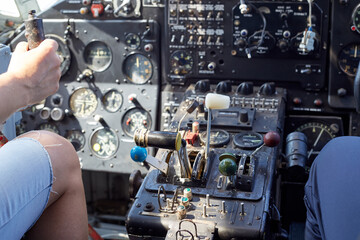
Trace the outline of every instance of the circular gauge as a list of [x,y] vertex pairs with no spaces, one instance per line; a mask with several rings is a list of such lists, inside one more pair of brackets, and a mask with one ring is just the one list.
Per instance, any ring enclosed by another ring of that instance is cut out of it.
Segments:
[[109,66],[112,60],[112,54],[110,49],[104,42],[98,41],[94,41],[92,42],[91,42],[85,47],[84,52],[84,58],[85,62],[89,68],[95,71],[99,71],[100,72],[106,70]]
[[49,123],[45,123],[41,124],[38,128],[40,130],[44,130],[58,134],[60,133],[58,127],[56,125]]
[[254,149],[262,145],[263,143],[263,138],[261,134],[254,132],[242,132],[244,133],[239,133],[235,135],[233,139],[235,146],[236,146],[243,149]]
[[70,66],[71,58],[70,50],[69,49],[67,45],[65,40],[59,36],[54,34],[46,34],[45,37],[51,39],[55,40],[58,44],[58,48],[56,52],[60,59],[61,63],[60,67],[62,76],[67,72]]
[[360,4],[358,5],[357,5],[353,12],[352,17],[353,25],[358,33],[360,33]]
[[109,158],[115,155],[116,152],[119,146],[119,140],[116,134],[112,129],[108,128],[101,128],[92,133],[91,137],[90,138],[90,144],[92,152],[98,157],[103,158]]
[[89,116],[96,110],[98,102],[95,94],[92,90],[85,88],[81,88],[73,92],[73,93],[70,97],[70,102],[69,104],[71,109],[73,113],[76,117],[87,117]]
[[301,132],[305,134],[307,138],[308,148],[308,159],[311,160],[315,159],[315,158],[323,147],[325,146],[325,144],[335,137],[336,137],[336,133],[331,129],[336,129],[328,125],[320,122],[310,122],[302,125],[298,127],[295,131]]
[[[230,136],[228,132],[223,130],[211,130],[210,135],[210,146],[213,147],[221,147],[225,145],[229,142],[230,138]],[[201,142],[205,144],[207,140],[207,132],[205,131],[200,134],[200,138]]]
[[140,10],[141,4],[141,0],[113,0],[114,12],[114,16],[117,17],[134,17],[132,16],[138,17],[141,15]]
[[170,64],[174,74],[179,75],[184,75],[189,73],[192,69],[194,62],[193,64],[193,59],[191,55],[188,52],[180,50],[178,51],[176,51],[171,55],[170,60]]
[[115,112],[119,110],[122,105],[123,99],[121,93],[116,90],[110,90],[104,95],[103,100],[103,104],[106,110],[110,112]]
[[141,54],[135,54],[129,55],[125,60],[123,64],[123,72],[127,78],[129,80],[133,83],[138,84],[143,84],[147,82],[151,77],[153,72],[151,61],[148,58]]
[[343,72],[349,76],[353,77],[357,74],[356,73],[360,59],[360,44],[351,44],[344,47],[339,54],[338,59],[338,63],[340,68]]
[[125,41],[127,46],[128,46],[132,49],[136,49],[140,46],[141,42],[140,38],[137,34],[131,33],[130,33],[126,36],[126,40]]
[[122,121],[122,127],[124,131],[128,136],[132,137],[136,129],[140,128],[144,128],[149,129],[151,128],[152,121],[151,123],[151,117],[149,113],[143,109],[138,108],[134,108],[129,110],[124,114]]
[[66,138],[71,142],[74,147],[76,151],[79,151],[83,149],[85,144],[85,137],[83,133],[81,131],[77,130],[71,130],[69,131],[68,132]]

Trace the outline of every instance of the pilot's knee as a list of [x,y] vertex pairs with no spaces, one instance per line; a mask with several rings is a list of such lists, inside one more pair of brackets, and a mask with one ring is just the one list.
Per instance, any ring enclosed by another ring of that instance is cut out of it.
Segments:
[[77,154],[72,144],[66,139],[59,135],[48,131],[40,130],[38,131],[32,131],[22,135],[19,137],[21,138],[25,137],[32,138],[40,142],[47,151],[50,157],[52,164],[54,168],[61,168],[66,171],[80,168],[80,166]]
[[344,137],[339,137],[335,138],[328,142],[325,146],[320,152],[315,161],[316,165],[316,168],[322,168],[325,170],[341,168],[354,166],[358,161],[356,160],[358,155],[360,154],[360,138],[352,136],[346,136]]

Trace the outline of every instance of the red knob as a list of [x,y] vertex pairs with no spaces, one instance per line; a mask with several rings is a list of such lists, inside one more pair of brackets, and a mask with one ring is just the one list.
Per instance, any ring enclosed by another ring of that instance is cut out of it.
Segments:
[[100,16],[104,11],[104,8],[103,4],[92,4],[91,9],[92,14],[94,18],[96,18]]
[[266,133],[264,137],[264,142],[265,146],[269,147],[273,147],[277,146],[280,142],[280,136],[277,132],[273,131],[269,131],[271,132]]

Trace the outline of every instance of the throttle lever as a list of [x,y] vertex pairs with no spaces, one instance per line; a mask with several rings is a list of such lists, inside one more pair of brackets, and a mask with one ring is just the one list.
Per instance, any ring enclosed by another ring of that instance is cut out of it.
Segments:
[[41,18],[37,18],[35,14],[37,12],[34,10],[30,10],[29,13],[28,18],[25,22],[25,36],[27,39],[29,46],[29,50],[33,49],[40,45],[40,44],[45,38],[45,36],[43,26],[43,22]]

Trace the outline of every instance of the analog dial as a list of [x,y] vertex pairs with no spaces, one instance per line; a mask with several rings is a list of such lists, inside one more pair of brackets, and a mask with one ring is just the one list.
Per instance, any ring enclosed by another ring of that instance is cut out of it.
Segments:
[[148,58],[141,54],[133,54],[131,55],[130,55],[125,59],[123,67],[123,71],[127,79],[136,84],[143,84],[147,82],[151,77],[153,72],[153,70],[151,62]]
[[101,72],[107,69],[111,63],[112,59],[112,54],[110,49],[104,42],[98,41],[93,41],[88,44],[85,48],[84,53],[84,58],[85,62],[89,68],[95,71]]
[[105,109],[110,112],[117,112],[121,107],[123,102],[123,98],[121,94],[121,93],[116,90],[110,90],[104,95],[103,100],[103,104]]
[[[228,132],[223,130],[211,130],[210,135],[210,146],[213,147],[221,147],[225,145],[229,142],[230,138],[230,136]],[[207,132],[203,132],[200,134],[200,138],[201,142],[205,144],[207,140]]]
[[358,68],[358,66],[360,59],[360,44],[350,44],[342,49],[338,57],[338,63],[340,68],[343,72],[349,76],[354,77]]
[[295,130],[303,133],[306,135],[308,143],[308,159],[313,161],[320,151],[325,145],[328,142],[335,137],[336,137],[335,129],[339,128],[335,126],[330,126],[326,124],[319,122],[310,122],[302,125]]
[[71,142],[74,147],[76,151],[79,151],[83,149],[85,145],[85,137],[83,133],[81,131],[77,130],[71,130],[69,131],[68,132],[66,138]]
[[353,12],[352,17],[353,25],[358,33],[360,33],[360,4],[358,5],[357,5]]
[[235,146],[236,146],[243,149],[253,149],[259,147],[263,142],[263,138],[261,134],[253,132],[242,132],[244,133],[239,133],[235,135],[233,139]]
[[125,41],[127,46],[132,49],[137,49],[140,45],[141,44],[141,40],[139,36],[138,35],[133,33],[129,33],[126,37],[126,41]]
[[116,134],[112,129],[108,128],[102,128],[97,130],[91,135],[90,140],[90,144],[91,150],[97,157],[104,158],[110,158],[114,156],[119,146],[119,140]]
[[176,51],[171,55],[170,59],[170,63],[171,67],[173,73],[177,75],[185,75],[189,73],[192,69],[194,63],[193,60],[192,56],[189,53],[185,51],[179,50],[180,51]]
[[80,117],[82,118],[90,116],[96,109],[98,104],[98,102],[95,94],[92,90],[85,88],[80,88],[73,93],[70,98],[70,107],[73,113],[76,117]]
[[134,108],[129,110],[125,113],[125,114],[122,120],[122,127],[124,131],[128,136],[132,137],[136,129],[141,128],[151,129],[151,117],[149,113],[143,109],[138,108]]

